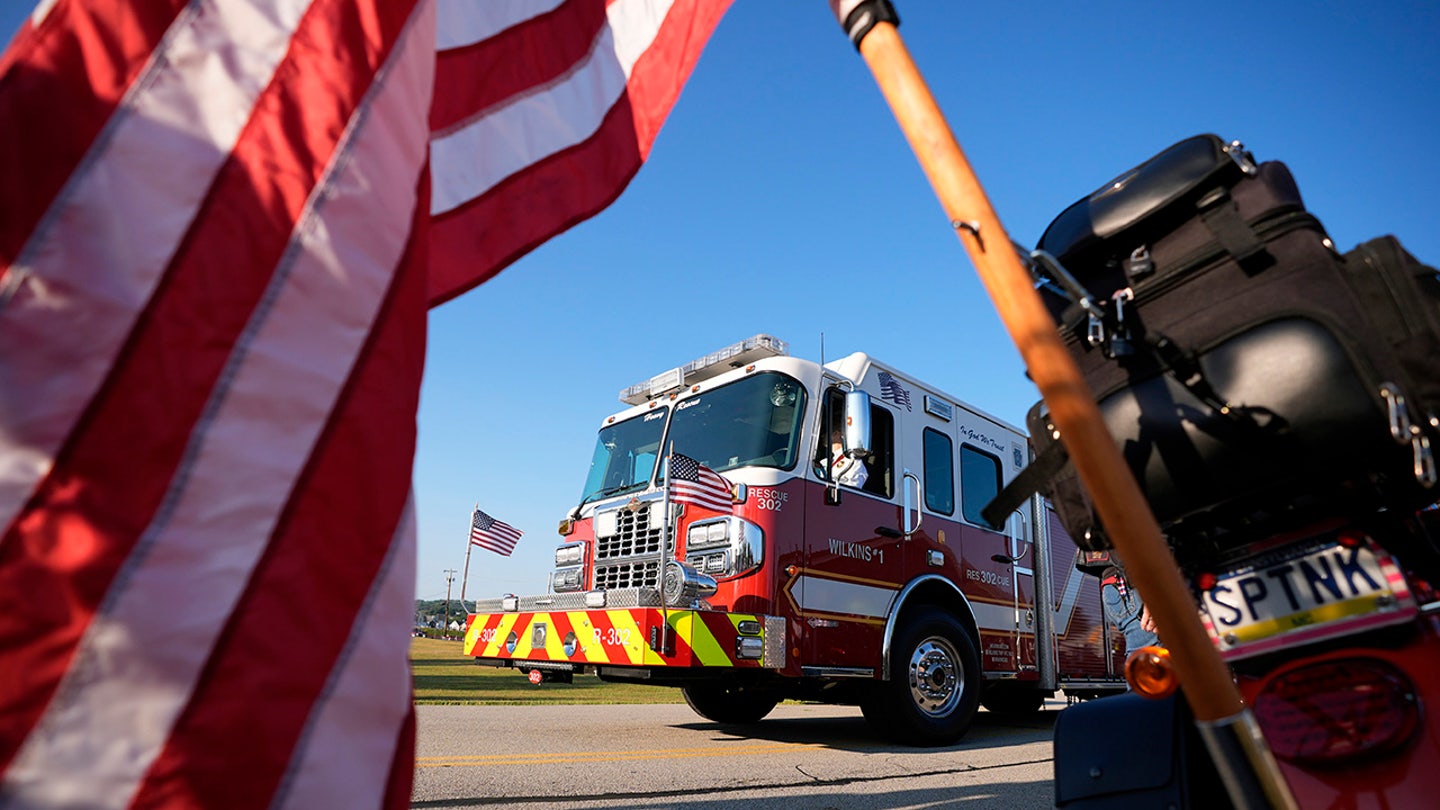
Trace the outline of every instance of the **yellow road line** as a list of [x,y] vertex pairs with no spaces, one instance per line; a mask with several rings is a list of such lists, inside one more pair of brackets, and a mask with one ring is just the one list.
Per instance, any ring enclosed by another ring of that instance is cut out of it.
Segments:
[[745,745],[718,747],[599,752],[593,751],[580,751],[576,752],[481,755],[464,755],[416,758],[416,768],[440,767],[517,765],[589,762],[608,762],[767,754],[776,752],[818,748],[818,744],[782,744]]

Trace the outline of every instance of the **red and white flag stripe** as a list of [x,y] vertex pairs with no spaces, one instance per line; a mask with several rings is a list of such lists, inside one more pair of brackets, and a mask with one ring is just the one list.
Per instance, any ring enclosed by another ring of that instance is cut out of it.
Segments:
[[[416,533],[409,491],[427,306],[477,285],[534,246],[606,206],[637,170],[728,0],[438,0],[105,0],[44,0],[0,62],[0,806],[408,806],[415,734],[407,661]],[[430,151],[446,161],[435,193],[425,164]],[[436,13],[445,23],[436,60]]]
[[0,355],[0,650],[0,797],[17,806],[121,807],[152,804],[332,806],[382,796],[406,805],[412,755],[407,655],[414,549],[413,516],[406,505],[424,335],[425,238],[417,217],[428,135],[425,118],[433,80],[433,8],[427,3],[286,0],[89,6],[61,0],[7,52],[0,102],[0,171],[6,175],[0,234],[0,345],[33,347]]
[[507,0],[481,3],[441,0],[436,99],[431,111],[433,184],[431,303],[443,302],[484,281],[547,239],[596,214],[616,198],[643,163],[668,112],[730,0]]

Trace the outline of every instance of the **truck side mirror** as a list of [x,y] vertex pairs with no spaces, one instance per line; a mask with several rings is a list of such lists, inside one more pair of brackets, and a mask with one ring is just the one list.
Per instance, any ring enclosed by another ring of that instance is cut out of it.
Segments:
[[871,407],[869,393],[859,390],[850,390],[844,396],[844,440],[846,450],[853,454],[863,454],[871,451]]

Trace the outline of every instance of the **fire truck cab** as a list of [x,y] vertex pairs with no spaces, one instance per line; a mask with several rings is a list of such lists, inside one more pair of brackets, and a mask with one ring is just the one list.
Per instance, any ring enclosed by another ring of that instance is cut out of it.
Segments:
[[[464,650],[482,663],[519,668],[538,679],[567,680],[578,672],[681,688],[692,709],[717,723],[758,722],[783,698],[858,705],[869,722],[887,736],[910,744],[941,745],[962,737],[979,706],[1002,712],[1033,712],[1059,690],[1084,698],[1122,689],[1123,638],[1103,619],[1097,581],[1076,569],[1079,553],[1042,498],[1035,497],[999,526],[986,522],[980,512],[1031,459],[1023,432],[860,352],[825,364],[789,357],[783,341],[761,334],[621,391],[627,408],[604,419],[579,504],[561,522],[555,569],[545,595],[481,600],[469,620]],[[725,477],[732,488],[728,509],[672,501],[664,472],[670,453],[683,454]]]

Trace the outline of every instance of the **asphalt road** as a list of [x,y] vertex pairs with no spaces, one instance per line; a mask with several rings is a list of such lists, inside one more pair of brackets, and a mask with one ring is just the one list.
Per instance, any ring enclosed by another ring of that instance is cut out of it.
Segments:
[[1010,810],[1053,807],[1051,738],[1054,720],[1064,702],[1051,701],[1042,712],[1020,721],[1000,719],[982,710],[968,735],[953,747],[918,750],[875,740],[856,708],[810,705],[783,705],[743,735],[697,716],[685,705],[567,706],[422,706],[418,708],[418,758],[412,806],[419,808],[515,807],[536,810],[592,808],[685,808],[689,810],[814,810],[921,809],[965,807]]

